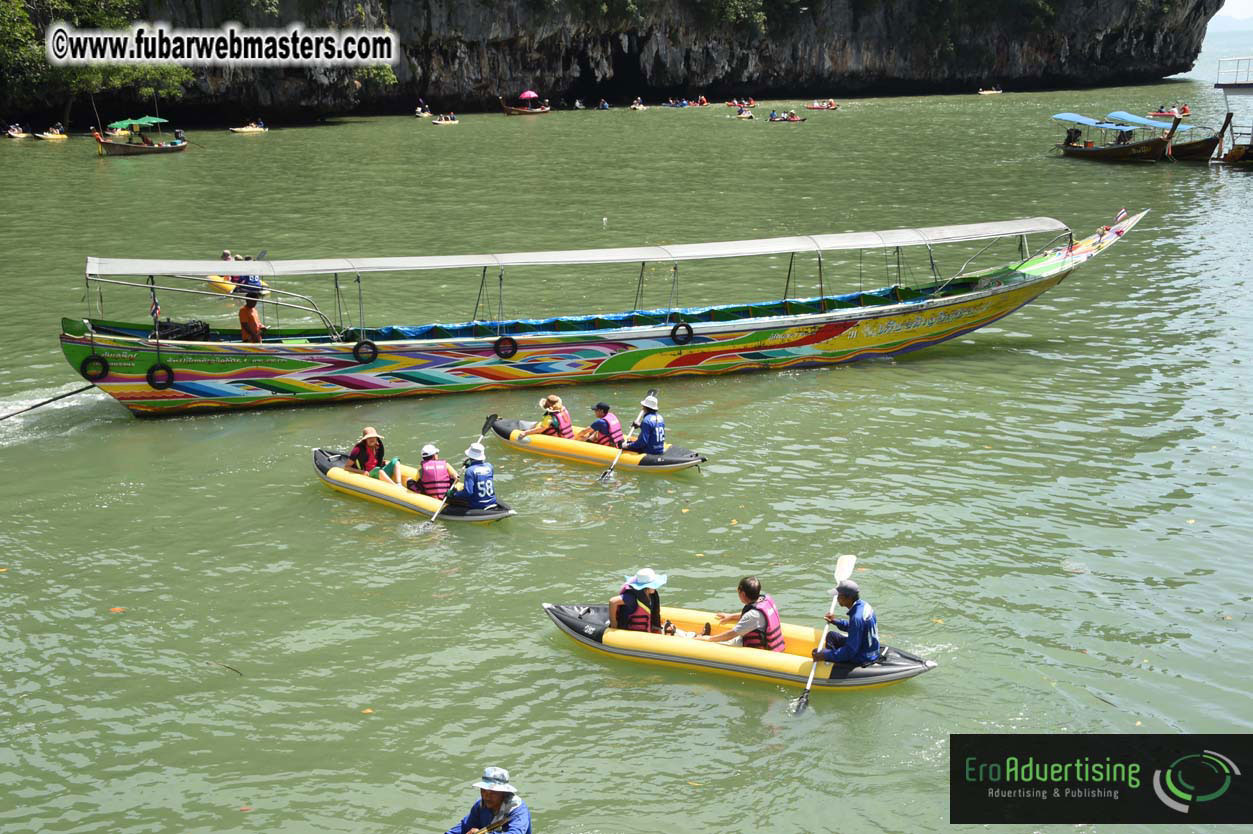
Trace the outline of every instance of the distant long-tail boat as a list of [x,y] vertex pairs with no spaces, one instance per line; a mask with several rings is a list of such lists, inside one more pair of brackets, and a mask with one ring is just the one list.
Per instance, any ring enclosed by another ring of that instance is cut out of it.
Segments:
[[1165,158],[1181,119],[1176,116],[1168,130],[1160,133],[1140,126],[1107,121],[1103,122],[1074,113],[1058,113],[1052,119],[1077,126],[1067,130],[1066,138],[1055,146],[1066,156],[1097,161],[1112,162],[1134,161],[1157,162]]
[[[1146,213],[1141,211],[1077,242],[1067,225],[1047,217],[967,225],[630,248],[424,257],[232,262],[87,258],[87,317],[62,319],[61,347],[70,366],[137,415],[148,416],[603,381],[829,365],[911,352],[966,334],[1014,312],[1066,278],[1076,268],[1121,239]],[[502,309],[506,270],[514,267],[640,264],[635,307],[626,312],[533,318],[480,317],[478,301],[471,322],[363,327],[362,281],[396,280],[396,273],[462,269],[480,272],[479,298]],[[755,256],[790,256],[783,297],[771,302],[675,307],[680,263]],[[242,342],[238,329],[158,322],[161,306],[197,296],[220,299],[221,276],[263,275],[270,293],[261,304],[304,320],[304,325],[267,330],[261,343]],[[882,255],[889,283],[877,290],[827,293],[832,253],[851,253],[842,262],[850,271],[866,252]],[[133,304],[148,306],[150,321],[103,319],[103,289],[130,291]],[[669,306],[641,310],[646,265],[670,265]],[[287,278],[322,278],[321,289],[334,292],[336,321],[321,310],[308,293],[282,288]],[[797,255],[817,260],[817,297],[791,298]],[[972,268],[998,241],[1015,249],[1013,259],[990,268]],[[952,244],[961,266],[946,277],[937,266],[935,247]],[[926,258],[920,279],[910,281],[908,251]],[[356,280],[356,305],[341,295],[341,278]],[[1032,249],[1027,235],[1047,235],[1044,244]],[[357,325],[343,323],[355,305]]]
[[[1181,124],[1177,127],[1176,138],[1167,149],[1167,156],[1177,161],[1208,161],[1213,154],[1219,143],[1221,135],[1226,131],[1233,117],[1229,111],[1221,128],[1217,131],[1207,127]],[[1122,110],[1107,114],[1106,119],[1111,122],[1121,122],[1155,129],[1165,132],[1171,128],[1172,123],[1141,117]]]

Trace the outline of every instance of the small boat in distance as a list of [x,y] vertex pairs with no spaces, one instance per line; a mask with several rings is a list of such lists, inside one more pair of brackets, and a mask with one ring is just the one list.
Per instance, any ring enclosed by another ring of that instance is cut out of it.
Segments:
[[1074,113],[1060,113],[1053,116],[1054,120],[1073,125],[1067,129],[1065,139],[1054,146],[1065,156],[1107,162],[1137,161],[1142,162],[1156,162],[1164,158],[1180,121],[1178,117],[1174,117],[1173,122],[1165,132],[1159,134],[1158,130],[1111,122],[1103,122]]
[[[1026,305],[1118,241],[1145,216],[1141,211],[1079,241],[1061,221],[1045,217],[938,227],[601,249],[428,256],[247,261],[86,258],[85,279],[92,308],[61,321],[60,344],[68,365],[136,415],[153,416],[594,382],[827,366],[911,352],[959,337],[999,320]],[[448,282],[447,276],[422,278],[433,270],[480,276],[479,298],[503,308],[507,273],[544,277],[550,270],[616,266],[639,276],[634,305],[616,313],[599,305],[580,314],[505,318],[478,305],[469,320],[444,324],[428,316],[408,324],[391,309],[391,320],[371,325],[343,320],[350,303],[343,291],[356,275],[356,288],[387,283],[408,288],[405,295],[420,299],[422,282]],[[207,285],[235,275],[263,277],[272,295],[264,302],[292,325],[270,328],[260,343],[242,342],[238,326],[202,327],[193,341],[166,337],[154,330],[148,309],[156,301],[170,314],[180,303],[220,297]],[[680,269],[718,277],[728,259],[743,259],[737,270],[745,281],[776,268],[789,258],[783,291],[770,302],[729,301],[724,293],[702,306],[675,307]],[[669,306],[644,307],[644,278],[650,262],[670,269]],[[863,289],[860,267],[865,250],[898,264],[884,287]],[[103,291],[128,297],[135,312],[130,320],[103,317]],[[817,284],[817,296],[794,297],[802,273]],[[852,287],[844,291],[826,290],[834,268]],[[941,273],[938,261],[962,265]],[[935,247],[956,247],[935,256]]]
[[[658,473],[674,472],[693,467],[706,462],[707,458],[695,452],[667,443],[663,454],[650,454],[628,451],[620,451],[617,447],[544,434],[524,435],[525,431],[534,427],[535,422],[510,419],[497,419],[490,427],[497,437],[508,446],[520,451],[570,462],[596,466],[603,469],[613,464],[616,458],[618,471],[634,471]],[[574,425],[573,430],[576,437],[584,428]]]
[[15,124],[10,124],[5,130],[3,135],[7,138],[14,139],[19,139],[30,138],[32,134],[26,130],[23,129],[21,125]]
[[986,89],[980,88],[977,93],[979,95],[995,95],[1000,94],[1003,92],[999,86],[993,86],[992,88]]
[[459,119],[452,113],[437,116],[431,120],[430,124],[437,126],[446,126],[459,124]]
[[806,117],[799,117],[793,110],[791,112],[769,117],[768,121],[772,123],[800,123],[806,121]]
[[1190,107],[1185,103],[1182,107],[1174,106],[1167,108],[1160,108],[1147,114],[1149,117],[1170,118],[1175,116],[1186,117],[1191,114]]
[[92,135],[97,143],[98,155],[103,156],[133,156],[178,153],[185,151],[188,145],[181,129],[174,131],[173,138],[167,141],[154,143],[142,131],[169,122],[158,117],[145,116],[138,119],[128,119],[110,123],[107,128],[126,131],[126,142],[104,138],[98,130],[92,129]]
[[237,127],[227,128],[230,132],[238,134],[259,134],[268,132],[268,128],[260,119],[241,127]]
[[839,110],[839,104],[832,99],[824,101],[815,100],[809,104],[804,104],[804,109],[814,111]]
[[35,133],[34,138],[47,141],[59,141],[68,139],[68,135],[64,133],[47,132],[43,133]]
[[[1223,134],[1230,124],[1233,114],[1228,112],[1222,126],[1218,131],[1200,126],[1179,124],[1176,131],[1175,138],[1168,146],[1166,156],[1177,161],[1208,161],[1217,147]],[[1107,114],[1106,119],[1111,122],[1121,122],[1166,131],[1171,128],[1171,123],[1162,121],[1148,119],[1123,111],[1115,111]]]
[[538,95],[532,91],[528,90],[521,94],[520,100],[526,102],[526,106],[508,105],[501,96],[497,98],[505,116],[516,115],[530,116],[546,114],[552,111],[546,98],[538,107],[535,103],[539,101]]

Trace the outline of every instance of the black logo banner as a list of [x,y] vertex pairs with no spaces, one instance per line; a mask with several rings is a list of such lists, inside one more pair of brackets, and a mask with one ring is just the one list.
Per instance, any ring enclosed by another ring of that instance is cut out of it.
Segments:
[[1253,823],[1253,735],[1160,735],[1142,734],[1070,735],[990,735],[950,734],[950,823],[1242,823]]

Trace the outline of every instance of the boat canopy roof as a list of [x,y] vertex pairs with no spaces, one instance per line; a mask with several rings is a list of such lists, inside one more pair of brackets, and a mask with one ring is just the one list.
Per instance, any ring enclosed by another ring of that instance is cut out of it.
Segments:
[[1095,119],[1074,113],[1060,113],[1052,116],[1052,119],[1059,121],[1078,124],[1105,129],[1124,130],[1133,130],[1134,126],[1107,122],[1101,122]]
[[[1146,127],[1150,127],[1167,130],[1171,127],[1171,122],[1150,119],[1139,116],[1123,111],[1116,111],[1107,115],[1106,118],[1112,121],[1119,121]],[[1177,132],[1182,133],[1192,129],[1194,126],[1181,123],[1177,128]]]
[[87,257],[86,268],[87,275],[158,275],[223,276],[256,275],[271,277],[326,274],[432,270],[460,268],[499,268],[519,266],[578,265],[655,262],[672,262],[753,256],[935,245],[1050,232],[1059,234],[1069,232],[1069,227],[1054,218],[1038,217],[1018,220],[921,228],[659,246],[444,256],[257,261],[116,259]]

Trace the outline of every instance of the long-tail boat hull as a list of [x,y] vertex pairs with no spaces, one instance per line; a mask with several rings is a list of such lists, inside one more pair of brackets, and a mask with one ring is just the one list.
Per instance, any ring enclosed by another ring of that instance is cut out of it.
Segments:
[[501,97],[499,100],[504,115],[523,115],[527,116],[536,115],[542,115],[551,112],[551,106],[544,106],[537,108],[532,108],[509,105]]
[[1164,158],[1167,148],[1167,141],[1163,137],[1121,145],[1105,145],[1091,146],[1059,144],[1055,145],[1068,157],[1098,161],[1132,161],[1157,162]]
[[311,329],[268,331],[265,343],[240,343],[238,331],[214,330],[198,342],[151,339],[151,325],[90,319],[63,319],[60,342],[68,364],[138,416],[150,416],[492,390],[520,387],[826,366],[911,352],[967,334],[1007,316],[1065,279],[1073,269],[1114,243],[1145,214],[1140,212],[1099,235],[1043,251],[1018,263],[967,274],[922,288],[888,287],[879,291],[751,304],[549,319],[540,332],[525,332],[524,322],[423,326],[422,338],[394,338],[402,328],[383,328],[335,341]]
[[99,156],[135,156],[180,153],[185,151],[189,145],[185,142],[171,145],[156,145],[132,144],[104,139],[97,135],[96,138]]

